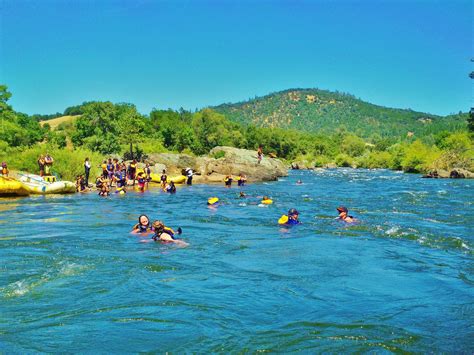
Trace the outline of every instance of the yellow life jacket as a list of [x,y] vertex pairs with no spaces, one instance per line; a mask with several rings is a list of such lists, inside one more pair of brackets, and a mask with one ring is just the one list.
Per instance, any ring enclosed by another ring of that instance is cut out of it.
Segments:
[[208,199],[207,203],[208,205],[212,205],[216,204],[219,200],[220,199],[216,197],[212,197]]
[[283,225],[285,225],[288,221],[289,220],[287,215],[282,215],[278,221],[278,224]]

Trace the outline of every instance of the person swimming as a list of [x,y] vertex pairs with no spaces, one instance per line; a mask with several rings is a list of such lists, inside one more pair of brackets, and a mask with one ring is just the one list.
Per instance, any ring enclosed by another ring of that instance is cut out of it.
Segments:
[[339,215],[337,218],[339,220],[348,223],[352,223],[357,221],[357,219],[355,217],[348,215],[348,210],[346,207],[342,206],[341,206],[337,208]]
[[281,225],[285,225],[289,226],[301,224],[301,222],[299,220],[299,213],[296,209],[292,208],[288,211],[288,213],[287,215],[283,215],[278,221],[279,224]]
[[154,241],[158,241],[166,243],[174,243],[182,246],[186,246],[189,244],[183,241],[174,238],[175,234],[181,234],[182,232],[181,228],[178,228],[177,232],[175,232],[170,228],[165,226],[163,222],[157,220],[153,222],[152,227],[154,234],[152,238]]
[[219,202],[219,198],[217,197],[210,197],[209,199],[208,197],[207,204],[209,206],[217,206]]
[[302,180],[299,180],[295,183],[298,185],[302,185],[303,184]]
[[132,229],[131,233],[136,234],[143,234],[148,233],[153,231],[150,221],[147,215],[141,214],[138,219],[138,223],[134,225],[133,229]]

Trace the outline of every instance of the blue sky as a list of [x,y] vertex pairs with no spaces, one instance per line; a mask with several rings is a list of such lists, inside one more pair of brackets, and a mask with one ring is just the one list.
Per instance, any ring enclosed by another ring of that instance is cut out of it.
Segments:
[[180,108],[193,109],[228,102],[235,102],[289,88],[318,88],[348,92],[367,101],[384,106],[406,108],[439,114],[469,110],[471,103],[471,84],[468,74],[474,69],[472,45],[472,5],[470,1],[451,0],[349,1],[324,0],[316,1],[246,1],[219,0],[214,1],[76,0],[0,0],[0,82],[8,85],[13,96],[10,102],[16,110],[28,113],[53,113],[88,100],[106,100],[135,103],[141,112],[149,113],[152,108]]

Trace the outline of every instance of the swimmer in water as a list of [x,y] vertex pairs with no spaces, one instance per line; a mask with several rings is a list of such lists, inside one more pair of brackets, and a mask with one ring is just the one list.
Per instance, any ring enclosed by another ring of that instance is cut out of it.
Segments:
[[165,243],[174,243],[180,246],[186,246],[189,244],[185,242],[174,238],[174,234],[181,234],[181,228],[178,228],[178,229],[177,233],[174,232],[171,228],[167,227],[160,221],[154,221],[152,225],[152,228],[154,232],[154,234],[152,238],[154,241],[159,241]]
[[348,223],[352,223],[357,221],[357,219],[352,216],[349,216],[348,214],[348,210],[346,207],[342,206],[341,206],[337,208],[338,214],[339,212],[339,217],[336,218],[339,220]]
[[140,215],[138,219],[138,223],[134,226],[131,232],[131,233],[136,234],[147,234],[153,231],[149,219],[146,215],[142,214],[144,215]]
[[284,215],[280,218],[278,222],[280,225],[284,225],[289,226],[301,224],[301,222],[299,220],[299,213],[296,209],[292,208],[288,211],[288,215]]
[[299,180],[295,183],[298,185],[302,185],[303,184],[302,180]]

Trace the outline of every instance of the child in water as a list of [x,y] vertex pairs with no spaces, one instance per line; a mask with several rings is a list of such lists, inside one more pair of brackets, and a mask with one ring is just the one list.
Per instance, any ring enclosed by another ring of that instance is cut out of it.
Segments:
[[155,241],[159,241],[165,243],[174,243],[178,245],[183,247],[188,245],[189,244],[185,242],[180,240],[175,239],[174,236],[176,234],[181,234],[181,230],[182,229],[178,228],[178,232],[176,233],[170,228],[165,226],[162,221],[154,221],[152,225],[153,230],[154,234],[152,238]]
[[144,214],[139,216],[137,225],[135,224],[131,232],[133,234],[147,234],[153,231],[153,230],[148,217]]

